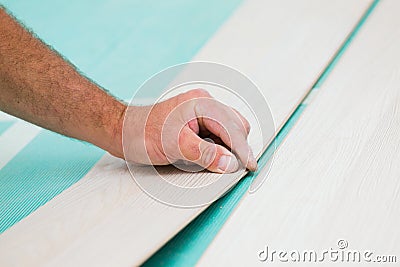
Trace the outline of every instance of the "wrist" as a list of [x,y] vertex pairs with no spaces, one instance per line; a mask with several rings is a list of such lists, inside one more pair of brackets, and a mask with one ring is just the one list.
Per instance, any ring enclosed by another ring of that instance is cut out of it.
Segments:
[[123,126],[125,114],[127,107],[126,105],[118,101],[118,103],[114,113],[113,118],[108,125],[107,135],[107,139],[110,139],[109,143],[110,145],[108,149],[106,149],[109,153],[115,156],[120,158],[124,158],[123,146],[122,142],[123,130]]
[[147,118],[149,111],[152,108],[149,106],[127,106],[126,109],[125,114],[123,119],[122,134],[123,153],[126,160],[135,163],[148,163],[147,157],[147,151],[145,141],[145,131]]
[[103,107],[103,115],[102,117],[103,121],[101,129],[97,130],[93,136],[93,140],[89,142],[105,150],[114,156],[121,158],[124,158],[122,143],[122,137],[123,125],[124,117],[127,106],[114,98],[112,102],[108,104]]

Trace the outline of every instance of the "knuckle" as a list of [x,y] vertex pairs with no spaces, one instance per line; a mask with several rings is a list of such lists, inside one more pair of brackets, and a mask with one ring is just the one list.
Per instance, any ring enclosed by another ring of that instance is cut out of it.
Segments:
[[238,123],[238,129],[239,129],[243,131],[243,130],[248,134],[249,134],[251,127],[249,123],[244,117],[240,117],[240,119]]
[[211,97],[211,96],[207,90],[199,88],[195,89],[193,89],[187,92],[188,93],[192,95],[194,97]]
[[242,133],[247,132],[247,128],[245,123],[244,122],[240,120],[241,121],[236,121],[236,122],[232,124],[232,128],[233,132],[238,133],[238,132]]
[[178,141],[178,145],[179,149],[181,156],[180,154],[181,159],[187,160],[190,161],[194,161],[197,159],[199,152],[197,147],[189,144],[187,144],[188,136],[188,135],[182,132],[179,134]]
[[212,98],[212,96],[204,89],[193,89],[186,92],[182,93],[177,96],[177,102],[180,103],[187,101],[194,100],[198,98]]
[[233,108],[234,111],[239,119],[239,120],[241,124],[244,128],[248,135],[249,133],[251,128],[250,124],[246,118],[237,110]]
[[249,123],[245,118],[244,121],[243,120],[245,128],[248,135],[250,133],[251,127]]

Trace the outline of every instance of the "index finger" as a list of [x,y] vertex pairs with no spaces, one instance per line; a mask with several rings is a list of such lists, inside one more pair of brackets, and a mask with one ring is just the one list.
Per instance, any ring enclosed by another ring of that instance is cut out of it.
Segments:
[[243,165],[249,170],[254,171],[257,169],[257,162],[247,141],[248,132],[248,128],[243,121],[242,116],[235,110],[212,98],[201,98],[196,101],[195,110],[196,115],[201,125],[217,136],[227,145],[232,149],[239,158]]

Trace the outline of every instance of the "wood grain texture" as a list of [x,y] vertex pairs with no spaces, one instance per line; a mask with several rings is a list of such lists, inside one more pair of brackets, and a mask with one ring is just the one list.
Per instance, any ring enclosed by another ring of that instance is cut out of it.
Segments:
[[[5,232],[0,237],[0,266],[129,266],[141,263],[201,212],[204,208],[192,209],[183,209],[170,207],[155,201],[142,192],[132,180],[123,162],[110,156],[105,156],[84,178],[23,220]],[[244,72],[257,83],[270,102],[277,126],[280,128],[306,94],[371,2],[355,0],[325,1],[316,0],[286,1],[255,1],[245,2],[200,52],[195,59],[213,61],[230,65]],[[181,171],[167,172],[168,176],[182,175]],[[184,175],[183,179],[194,179],[193,175]],[[244,173],[237,173],[235,179],[242,177]]]
[[[397,263],[385,264],[373,262],[367,266],[397,266],[400,259],[400,211],[400,60],[400,20],[398,13],[400,2],[395,0],[386,0],[379,3],[313,100],[276,154],[275,161],[268,178],[258,192],[246,196],[200,260],[200,266],[238,266],[271,265],[270,261],[260,262],[257,254],[267,246],[272,250],[314,250],[321,254],[324,249],[338,249],[337,241],[342,238],[348,242],[348,250],[369,251],[373,252],[372,258],[378,255],[397,255]],[[290,261],[280,265],[275,254],[274,266],[292,266]],[[306,262],[294,264],[298,266],[315,265]],[[324,266],[335,265],[326,259]],[[335,263],[347,267],[347,263]]]
[[[9,161],[31,141],[38,135],[41,130],[41,128],[37,126],[18,119],[6,132],[1,135],[0,144],[2,151],[0,155],[0,169],[4,167]],[[11,120],[10,116],[3,116],[6,120],[7,118]]]

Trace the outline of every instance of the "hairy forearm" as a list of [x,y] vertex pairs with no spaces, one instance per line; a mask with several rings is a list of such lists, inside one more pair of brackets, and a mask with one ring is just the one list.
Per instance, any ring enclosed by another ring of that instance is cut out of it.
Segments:
[[92,143],[122,158],[121,134],[123,117],[126,106],[108,94],[98,86],[79,73],[74,66],[67,62],[58,54],[36,38],[19,24],[0,7],[0,110],[61,134]]

